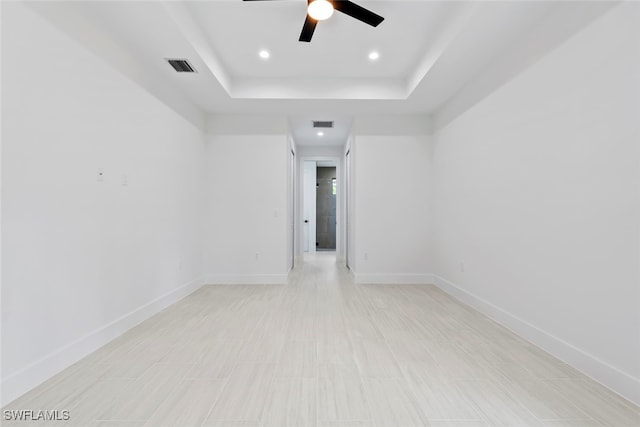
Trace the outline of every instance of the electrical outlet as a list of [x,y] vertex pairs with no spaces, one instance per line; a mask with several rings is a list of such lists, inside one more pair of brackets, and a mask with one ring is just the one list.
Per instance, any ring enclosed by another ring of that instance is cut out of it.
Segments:
[[369,257],[367,252],[365,252],[363,256],[364,260],[367,261]]
[[128,186],[128,175],[124,174],[122,176],[121,182],[122,180],[122,186]]
[[260,255],[257,251],[255,254],[255,260],[258,261],[260,256]]
[[460,262],[460,272],[464,272],[464,263],[462,262]]

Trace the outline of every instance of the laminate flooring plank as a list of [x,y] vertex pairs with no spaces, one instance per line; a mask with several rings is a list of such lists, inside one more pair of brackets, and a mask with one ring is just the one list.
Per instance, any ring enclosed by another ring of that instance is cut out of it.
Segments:
[[262,424],[266,427],[313,427],[317,426],[317,401],[316,403],[317,392],[316,379],[292,378],[276,378],[273,382],[269,397],[264,413]]
[[206,422],[213,421],[260,421],[269,395],[271,384],[275,374],[275,364],[238,363],[234,368],[213,408],[207,418]]
[[364,381],[366,394],[371,411],[372,417],[376,425],[394,427],[429,426],[429,422],[410,392],[404,385],[402,380],[394,379],[366,379]]

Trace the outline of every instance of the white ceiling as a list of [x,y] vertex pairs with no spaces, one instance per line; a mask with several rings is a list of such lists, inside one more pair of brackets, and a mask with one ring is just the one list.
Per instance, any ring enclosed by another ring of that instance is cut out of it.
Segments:
[[[311,113],[309,114],[291,114],[289,118],[290,128],[295,141],[299,141],[304,145],[314,145],[327,146],[344,145],[345,141],[348,139],[353,120],[351,116],[332,113]],[[334,127],[329,129],[327,128],[315,129],[313,128],[313,121],[333,121]],[[320,137],[317,132],[323,132]]]
[[[306,1],[294,0],[264,1],[202,2],[188,3],[187,7],[207,36],[212,48],[234,78],[276,78],[296,79],[303,76],[312,79],[324,78],[357,79],[379,78],[384,79],[404,79],[416,65],[418,59],[426,50],[436,30],[450,8],[439,2],[412,2],[400,7],[390,2],[373,2],[364,0],[359,3],[385,16],[386,20],[376,28],[364,24],[346,15],[337,12],[329,20],[319,23],[311,43],[300,43],[298,39],[306,13]],[[256,53],[263,48],[268,49],[273,54],[269,61],[261,60]],[[379,51],[383,59],[372,63],[368,58],[368,53],[373,50]],[[402,26],[394,25],[401,22]]]
[[[356,1],[386,18],[376,29],[338,12],[328,20],[319,23],[311,43],[297,42],[305,15],[306,0],[255,1],[227,0],[189,1],[120,1],[62,2],[50,1],[33,7],[46,16],[67,12],[64,22],[65,29],[100,55],[117,45],[119,54],[106,56],[140,80],[151,75],[165,91],[171,90],[207,114],[285,114],[296,142],[303,145],[340,145],[346,140],[354,117],[364,114],[432,114],[473,80],[475,76],[499,58],[514,51],[533,29],[541,29],[546,19],[562,7],[582,8],[585,3],[537,1],[430,1],[426,0]],[[164,60],[171,57],[188,59],[197,70],[196,74],[176,74]],[[337,126],[320,139],[311,126],[311,120],[334,120]],[[380,52],[380,59],[373,63],[366,57],[371,50]],[[267,61],[259,58],[258,51],[268,49],[272,55]]]

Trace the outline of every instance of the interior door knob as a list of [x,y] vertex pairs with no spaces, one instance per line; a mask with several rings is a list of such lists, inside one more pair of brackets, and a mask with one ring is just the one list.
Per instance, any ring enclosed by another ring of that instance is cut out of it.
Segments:
[[304,223],[308,223],[310,221],[308,220],[304,220]]

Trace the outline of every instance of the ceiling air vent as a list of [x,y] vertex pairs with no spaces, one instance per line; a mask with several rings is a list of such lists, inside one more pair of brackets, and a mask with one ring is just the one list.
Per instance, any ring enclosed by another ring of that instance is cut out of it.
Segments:
[[195,69],[189,63],[186,59],[167,59],[168,63],[174,68],[176,72],[183,72],[194,73]]
[[313,128],[333,128],[334,121],[313,121]]

